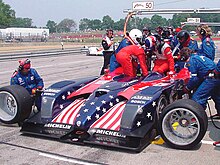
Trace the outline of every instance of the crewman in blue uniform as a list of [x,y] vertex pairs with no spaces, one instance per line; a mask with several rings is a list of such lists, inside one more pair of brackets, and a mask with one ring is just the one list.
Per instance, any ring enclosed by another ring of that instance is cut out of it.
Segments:
[[[22,86],[27,89],[27,90],[30,94],[31,95],[35,95],[37,91],[38,90],[42,90],[44,86],[43,79],[42,79],[34,68],[31,68],[31,61],[28,59],[24,59],[19,61],[19,65],[18,70],[15,71],[12,76],[10,82],[11,85],[18,85]],[[41,100],[38,96],[35,101],[37,108],[40,109],[40,100]]]
[[201,40],[202,43],[200,48],[198,49],[197,53],[198,55],[202,55],[207,57],[213,61],[214,61],[215,57],[215,45],[212,39],[211,38],[212,33],[211,28],[207,25],[202,25],[198,26],[196,31],[197,33],[197,34]]
[[188,47],[189,48],[192,50],[192,53],[196,53],[199,49],[198,47],[198,43],[194,38],[190,37],[190,41]]
[[[186,66],[189,70],[191,74],[191,77],[185,88],[184,87],[185,92],[189,91],[194,90],[194,92],[192,96],[192,100],[193,100],[200,104],[205,110],[208,98],[211,97],[215,103],[215,107],[218,113],[214,116],[220,116],[220,81],[219,77],[217,73],[220,70],[212,60],[204,56],[195,55],[191,55],[191,52],[192,53],[190,49],[186,47],[181,50],[180,53],[181,58],[186,61]],[[218,66],[220,65],[219,63]]]
[[[220,78],[220,59],[217,64],[216,73],[217,76],[216,76],[219,80]],[[220,140],[215,142],[214,141],[213,145],[219,147],[220,147]],[[213,117],[217,117],[220,118],[218,115],[214,115]]]

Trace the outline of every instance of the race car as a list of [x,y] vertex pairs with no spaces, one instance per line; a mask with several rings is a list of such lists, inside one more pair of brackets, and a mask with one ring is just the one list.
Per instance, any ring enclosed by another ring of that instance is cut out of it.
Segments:
[[105,50],[101,47],[97,47],[93,46],[95,47],[87,47],[87,51],[86,55],[89,56],[103,56],[103,50]]
[[202,139],[207,129],[207,118],[206,114],[200,105],[189,99],[184,99],[184,94],[182,88],[189,78],[189,71],[185,68],[173,76],[163,76],[157,73],[152,73],[145,77],[137,77],[135,78],[127,77],[118,69],[112,73],[106,72],[102,77],[93,77],[82,79],[57,82],[43,91],[41,95],[42,101],[40,111],[33,108],[32,99],[28,92],[23,87],[15,85],[0,88],[0,121],[8,124],[17,123],[21,124],[21,132],[26,134],[43,136],[44,137],[55,138],[61,141],[84,144],[88,143],[127,149],[139,152],[143,150],[154,138],[159,133],[167,144],[174,148],[183,149],[190,149],[197,145]]

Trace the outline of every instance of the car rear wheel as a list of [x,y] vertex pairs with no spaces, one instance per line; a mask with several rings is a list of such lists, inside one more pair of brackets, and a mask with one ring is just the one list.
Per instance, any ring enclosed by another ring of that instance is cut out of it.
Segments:
[[163,111],[160,117],[158,126],[159,132],[162,137],[167,144],[173,148],[180,149],[191,149],[195,146],[200,143],[200,142],[203,138],[205,134],[207,129],[208,121],[207,116],[202,106],[198,104],[192,100],[188,99],[181,99],[183,100],[178,100],[171,104],[166,107]]
[[21,122],[25,120],[30,115],[32,107],[32,99],[30,95],[27,90],[23,87],[18,85],[11,85],[9,86],[8,86],[0,88],[0,121],[7,124],[12,124]]

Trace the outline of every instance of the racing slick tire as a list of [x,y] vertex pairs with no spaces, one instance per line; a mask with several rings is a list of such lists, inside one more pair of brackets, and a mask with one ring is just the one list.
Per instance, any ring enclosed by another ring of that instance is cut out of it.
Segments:
[[158,123],[158,129],[159,133],[165,142],[171,147],[177,149],[182,149],[184,150],[191,149],[201,142],[206,132],[208,124],[208,119],[205,111],[202,106],[192,100],[188,99],[182,99],[176,101],[169,105],[163,110]]
[[33,102],[31,97],[27,90],[23,87],[18,85],[9,85],[11,86],[7,86],[0,88],[0,121],[6,124],[10,124],[19,123],[23,121],[27,118],[28,118],[31,112],[32,108],[32,102]]

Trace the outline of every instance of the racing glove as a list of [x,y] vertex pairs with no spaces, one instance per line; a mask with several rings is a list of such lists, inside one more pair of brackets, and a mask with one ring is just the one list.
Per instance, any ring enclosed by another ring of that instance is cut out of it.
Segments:
[[37,88],[33,88],[31,94],[33,95],[37,94],[36,93]]

